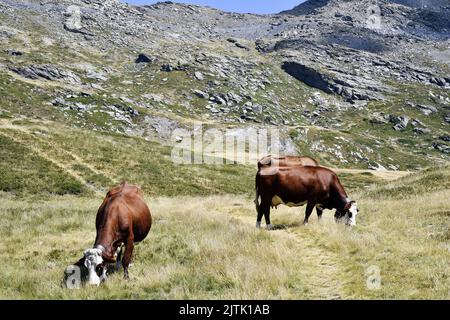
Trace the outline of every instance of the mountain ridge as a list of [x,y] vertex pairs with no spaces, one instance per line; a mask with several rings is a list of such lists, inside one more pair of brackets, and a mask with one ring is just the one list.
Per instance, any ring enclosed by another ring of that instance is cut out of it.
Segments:
[[[135,6],[116,1],[78,0],[69,1],[1,0],[0,5],[0,41],[5,49],[0,54],[0,72],[3,94],[7,97],[0,105],[2,116],[42,117],[93,130],[116,131],[170,144],[171,133],[177,128],[188,127],[195,120],[220,129],[230,126],[244,128],[275,126],[282,131],[282,152],[299,153],[312,152],[331,165],[339,164],[364,168],[391,168],[404,169],[421,167],[430,162],[447,161],[449,148],[446,138],[449,123],[450,53],[449,47],[450,29],[447,25],[446,7],[434,13],[388,1],[375,1],[381,11],[367,15],[363,1],[308,1],[301,5],[324,4],[312,15],[262,15],[230,13],[211,8],[167,2],[143,6]],[[29,97],[37,107],[31,109],[19,89],[23,84],[33,93]],[[383,155],[394,154],[391,160]],[[373,146],[380,150],[378,154],[373,151]]]

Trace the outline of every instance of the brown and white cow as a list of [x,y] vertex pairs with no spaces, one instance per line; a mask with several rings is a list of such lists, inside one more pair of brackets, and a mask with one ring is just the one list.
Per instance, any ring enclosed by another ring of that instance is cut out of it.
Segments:
[[[279,167],[300,166],[319,166],[318,161],[310,157],[306,156],[282,156],[268,155],[259,160],[257,164],[258,168],[258,172],[263,168],[269,168],[267,167],[275,168]],[[255,205],[258,206],[258,187],[256,184],[256,197],[254,201]],[[276,172],[275,171],[270,172]]]
[[268,230],[272,228],[270,220],[270,209],[279,205],[284,204],[291,207],[306,205],[304,224],[307,224],[310,216],[315,207],[320,221],[324,209],[336,209],[335,219],[337,221],[345,218],[346,224],[352,226],[356,225],[356,216],[359,210],[356,202],[349,199],[337,175],[332,171],[326,168],[309,166],[291,166],[289,167],[261,168],[256,175],[256,200],[260,198],[260,202],[256,201],[257,217],[256,227],[260,228],[262,217],[264,215]]
[[144,200],[142,192],[139,187],[124,182],[111,190],[110,189],[98,210],[96,218],[96,229],[97,233],[95,242],[93,248],[85,250],[83,258],[74,265],[87,267],[89,273],[88,280],[89,284],[98,284],[106,278],[106,265],[109,263],[116,263],[119,267],[122,251],[122,244],[125,248],[122,260],[122,265],[124,269],[124,278],[128,279],[128,269],[131,259],[135,243],[139,242],[145,239],[149,232],[152,224],[152,219],[150,211]]

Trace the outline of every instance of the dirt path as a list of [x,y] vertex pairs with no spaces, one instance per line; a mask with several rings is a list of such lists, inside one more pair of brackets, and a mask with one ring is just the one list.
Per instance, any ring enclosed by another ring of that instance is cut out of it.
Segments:
[[[49,141],[32,134],[28,129],[24,128],[25,127],[10,124],[4,125],[0,124],[0,129],[3,128],[20,131],[22,133],[29,136],[32,139],[37,140],[41,143],[46,146],[51,147],[61,154],[64,154],[72,158],[79,164],[87,168],[92,172],[98,175],[108,176],[105,173],[98,170],[94,167],[86,162],[75,154],[67,150],[61,148],[52,143],[50,146]],[[60,162],[58,161],[55,160],[55,162]]]
[[377,177],[390,181],[395,180],[408,175],[412,173],[408,171],[390,171],[386,170],[382,171],[363,169],[347,169],[329,168],[332,170],[338,173],[349,173],[354,174],[365,173],[369,173]]
[[[300,250],[302,257],[302,261],[299,261],[299,268],[302,268],[307,276],[308,282],[303,284],[312,291],[308,294],[308,298],[315,299],[345,299],[346,295],[343,290],[342,285],[342,280],[343,270],[335,253],[323,248],[324,247],[313,238],[316,231],[313,224],[317,225],[317,222],[313,222],[310,226],[304,226],[300,224],[290,225],[274,225],[275,229],[271,231],[261,230],[261,232],[269,232],[276,237],[286,237]],[[241,211],[230,211],[232,216],[250,227],[255,229],[256,216],[251,216],[244,213]],[[273,219],[277,219],[276,212],[272,216]],[[298,218],[300,222],[301,216],[297,211]],[[245,209],[244,212],[249,212]]]
[[[96,174],[102,174],[93,168],[88,164],[84,163],[80,158],[76,156],[71,153],[59,148],[57,151],[58,153],[67,154],[72,157],[76,161],[61,161],[58,159],[49,155],[49,153],[44,150],[29,143],[27,143],[28,141],[21,139],[19,135],[15,135],[11,133],[6,130],[1,130],[0,134],[23,146],[40,157],[50,162],[54,165],[59,168],[94,192],[96,194],[100,196],[104,196],[104,190],[100,190],[98,189],[87,181],[85,179],[81,174],[72,169],[74,163],[83,165]],[[31,136],[30,139],[36,140],[40,140],[40,138],[33,136],[30,132],[25,129],[21,127],[8,124],[0,123],[0,129],[4,129],[20,131],[23,134]],[[43,140],[39,142],[49,147],[50,147],[46,141]],[[53,144],[51,147],[55,147]]]

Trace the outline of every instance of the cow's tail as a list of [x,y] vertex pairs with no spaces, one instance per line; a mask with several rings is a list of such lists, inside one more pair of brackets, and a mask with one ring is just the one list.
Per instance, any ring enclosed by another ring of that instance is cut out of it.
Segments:
[[260,193],[259,195],[258,182],[258,175],[259,177],[258,173],[255,178],[255,199],[254,201],[257,213],[259,212],[260,205],[259,201]]

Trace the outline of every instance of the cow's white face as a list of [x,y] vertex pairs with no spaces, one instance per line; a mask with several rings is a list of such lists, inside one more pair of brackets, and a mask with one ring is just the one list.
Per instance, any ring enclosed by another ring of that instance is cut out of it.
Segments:
[[358,207],[356,202],[352,202],[352,203],[349,209],[348,210],[347,216],[347,220],[346,224],[350,226],[355,226],[356,224],[356,217],[359,211]]
[[102,252],[100,249],[88,249],[84,251],[85,262],[84,260],[84,266],[88,269],[89,273],[88,284],[95,285],[99,285],[101,281],[101,278],[97,275],[96,270],[97,266],[103,263]]

